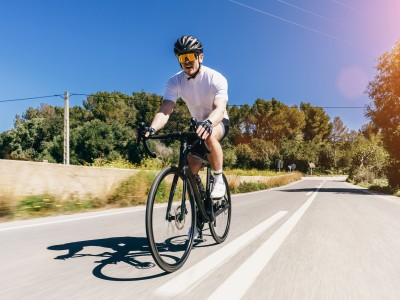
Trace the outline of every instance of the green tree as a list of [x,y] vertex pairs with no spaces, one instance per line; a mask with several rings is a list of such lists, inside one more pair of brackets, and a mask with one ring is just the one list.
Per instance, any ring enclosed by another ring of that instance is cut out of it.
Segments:
[[[341,150],[347,145],[346,141],[349,136],[349,131],[342,121],[340,117],[335,117],[332,123],[332,130],[330,136],[331,146],[324,147],[324,151],[328,151],[329,148],[332,152],[331,154],[326,153],[324,154],[327,159],[333,157],[332,166],[335,170],[339,167],[338,161],[342,159],[343,152]],[[329,160],[324,163],[327,167]],[[342,162],[343,164],[343,159]]]
[[351,158],[351,162],[350,177],[360,182],[365,181],[373,184],[373,180],[377,177],[382,177],[385,169],[387,168],[388,160],[388,155],[387,151],[383,147],[381,138],[378,136],[373,136],[368,140],[364,138],[360,133],[357,138],[351,145],[350,149],[349,154]]
[[155,94],[150,94],[143,92],[133,92],[133,104],[137,112],[136,121],[136,125],[142,122],[146,124],[150,124],[155,114],[159,109],[163,97]]
[[254,104],[247,119],[245,121],[245,132],[253,137],[273,142],[275,145],[279,145],[281,141],[284,137],[292,138],[301,133],[305,123],[304,113],[298,110],[296,106],[289,107],[273,98],[270,102],[262,99],[257,99]]
[[260,139],[254,138],[247,144],[239,144],[236,148],[235,146],[236,166],[239,168],[253,168],[261,170],[269,169],[273,162],[274,158],[278,154],[277,147],[271,142]]
[[28,160],[41,160],[46,159],[52,162],[57,162],[57,159],[51,155],[57,153],[55,148],[57,144],[55,139],[62,133],[63,127],[63,109],[60,107],[54,107],[46,104],[42,104],[37,108],[29,107],[21,116],[17,115],[14,122],[14,128],[2,134],[2,138],[0,143],[0,157],[6,158]]
[[372,123],[381,131],[384,146],[387,150],[392,161],[388,169],[388,174],[389,183],[393,188],[400,187],[400,83],[400,41],[398,41],[390,52],[386,52],[378,58],[377,72],[373,80],[369,83],[367,91],[373,102],[367,108],[366,116],[370,118]]
[[331,128],[332,128],[330,135],[330,140],[335,143],[340,143],[345,141],[348,136],[348,132],[349,132],[347,128],[344,124],[340,117],[339,118],[338,116],[334,118]]
[[327,139],[331,133],[332,128],[332,124],[330,122],[330,117],[324,112],[323,108],[310,106],[311,104],[302,102],[300,105],[300,110],[304,112],[305,118],[305,125],[303,131],[305,141],[310,141],[314,139],[323,140]]
[[335,160],[337,159],[339,153],[340,153],[338,149],[334,148],[333,143],[328,142],[324,141],[326,142],[321,143],[318,150],[318,161],[316,165],[318,169],[325,172],[329,170],[334,168],[335,164]]
[[284,163],[284,168],[287,168],[287,166],[294,163],[296,164],[300,161],[304,159],[303,158],[301,154],[301,147],[303,142],[302,139],[291,139],[285,138],[282,142],[280,147],[279,148],[280,152],[280,156],[282,159]]
[[98,92],[98,93],[88,96],[86,100],[83,101],[83,105],[85,109],[97,119],[108,124],[118,123],[124,126],[129,126],[133,128],[136,120],[136,115],[137,111],[134,105],[134,97],[130,96],[117,92],[110,93],[106,92]]
[[169,119],[168,122],[163,130],[163,132],[168,133],[180,131],[185,131],[189,129],[190,122],[191,116],[189,111],[186,105],[183,100],[179,98],[174,108],[174,110]]
[[273,159],[277,154],[277,147],[271,142],[270,142],[260,139],[255,138],[251,140],[250,146],[253,150],[252,161],[252,167],[260,170],[269,169],[272,163],[273,163]]
[[107,160],[112,160],[120,157],[124,158],[128,158],[128,145],[133,135],[133,130],[130,128],[117,123],[113,124],[108,124],[100,120],[95,119],[80,126],[71,131],[71,142],[70,146],[71,152],[71,163],[78,164],[93,163],[94,159],[101,158]]
[[247,144],[240,144],[236,146],[235,151],[236,159],[237,157],[236,166],[237,168],[246,169],[247,169],[251,168],[252,162],[251,164],[253,153],[254,153],[250,146]]
[[251,132],[250,124],[249,118],[251,114],[251,107],[246,104],[240,107],[236,106],[228,107],[228,112],[230,120],[230,130],[228,135],[225,140],[228,140],[231,145],[234,145],[242,143],[246,143],[250,142]]
[[295,163],[297,169],[303,172],[307,172],[309,168],[309,163],[314,162],[318,168],[319,166],[319,153],[320,143],[307,141],[303,140],[301,135],[298,135],[296,138],[292,139],[285,138],[279,148],[280,153],[280,157],[284,162],[286,167],[291,164]]

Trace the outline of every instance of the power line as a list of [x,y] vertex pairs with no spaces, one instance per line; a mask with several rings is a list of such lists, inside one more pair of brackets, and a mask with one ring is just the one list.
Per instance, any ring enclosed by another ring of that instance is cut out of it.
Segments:
[[349,5],[340,1],[336,0],[333,0],[331,1],[353,12],[355,12],[360,15],[364,16],[371,19],[372,20],[376,23],[378,24],[382,23],[382,19],[384,18],[379,18],[366,12]]
[[348,9],[363,15],[364,15],[366,14],[362,11],[351,6],[340,1],[334,0],[331,1],[342,6]]
[[47,96],[30,97],[25,98],[9,99],[4,100],[0,100],[0,103],[9,102],[23,101],[32,100],[47,98],[59,97],[64,98],[64,96],[62,95],[49,95]]
[[[362,109],[365,107],[360,107],[352,106],[348,107],[342,106],[325,106],[327,107],[321,106],[312,106],[316,108],[339,109]],[[70,96],[85,96],[90,97],[88,96],[93,96],[93,94],[73,93],[71,93]],[[226,106],[232,107],[236,106],[237,107],[250,106],[252,105],[246,104],[229,104]],[[115,98],[114,97],[116,96],[110,95],[101,95],[101,97]],[[159,102],[159,100],[154,100],[151,100],[150,101]]]
[[[56,94],[54,95],[40,96],[36,97],[32,97],[13,99],[0,100],[0,103],[8,102],[21,101],[34,100],[47,98],[60,97],[64,100],[64,95],[62,94]],[[313,106],[314,108],[333,109],[363,109],[366,107],[360,106]],[[69,95],[70,97],[77,96],[84,96],[86,97],[93,96],[96,94],[76,93],[70,93]],[[229,104],[227,106],[232,107],[236,107],[253,106],[250,104]],[[112,95],[99,95],[102,97],[110,98],[114,98],[118,96]],[[160,101],[155,99],[153,100],[145,100],[147,101],[151,101],[158,102]]]
[[331,109],[362,109],[366,108],[362,106],[360,107],[356,106],[352,107],[338,106],[326,106],[328,107],[324,106],[312,106],[316,108]]
[[329,18],[322,15],[306,9],[288,2],[281,0],[276,0],[279,2],[289,6],[307,13],[332,23],[346,28],[349,29],[353,29],[341,23]]
[[90,94],[76,93],[70,93],[70,96],[86,96],[87,97],[92,95]]
[[236,4],[247,8],[261,13],[271,17],[288,23],[297,26],[301,28],[318,34],[329,38],[338,41],[348,44],[370,53],[374,53],[374,52],[368,49],[366,49],[350,41],[345,40],[340,38],[326,33],[321,31],[292,21],[278,16],[262,10],[253,7],[233,0],[228,0],[231,2]]

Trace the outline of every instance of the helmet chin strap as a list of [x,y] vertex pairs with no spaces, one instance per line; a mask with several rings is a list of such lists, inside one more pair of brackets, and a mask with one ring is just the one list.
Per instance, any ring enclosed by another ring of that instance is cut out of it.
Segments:
[[199,63],[199,67],[197,71],[192,75],[187,78],[188,82],[190,79],[193,79],[197,76],[200,71],[202,65],[203,64]]

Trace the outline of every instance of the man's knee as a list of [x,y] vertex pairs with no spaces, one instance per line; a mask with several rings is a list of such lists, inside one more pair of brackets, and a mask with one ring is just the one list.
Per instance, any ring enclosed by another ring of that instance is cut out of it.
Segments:
[[188,156],[188,161],[190,168],[192,172],[192,173],[196,174],[201,170],[202,166],[202,162],[199,160],[190,156]]
[[212,136],[211,138],[211,136],[205,141],[207,146],[209,149],[214,148],[220,146],[220,142],[219,141],[218,136]]
[[206,141],[206,143],[207,145],[213,143],[211,144],[217,143],[215,144],[220,144],[219,140],[220,141],[221,140],[224,133],[224,129],[221,123],[214,128],[213,129],[212,133]]

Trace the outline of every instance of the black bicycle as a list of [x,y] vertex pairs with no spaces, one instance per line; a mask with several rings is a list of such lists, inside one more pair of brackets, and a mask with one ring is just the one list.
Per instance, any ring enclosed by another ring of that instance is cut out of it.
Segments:
[[[190,131],[144,137],[145,125],[141,123],[141,128],[139,132],[139,140],[142,140],[146,151],[153,159],[157,156],[149,149],[148,139],[171,139],[180,141],[179,166],[171,166],[164,169],[157,175],[152,184],[148,197],[146,209],[146,233],[152,256],[159,267],[167,272],[174,272],[183,266],[190,253],[197,234],[199,239],[203,239],[203,232],[208,228],[216,243],[224,242],[229,232],[232,208],[229,187],[226,177],[222,175],[226,186],[226,193],[221,199],[211,199],[210,195],[213,187],[213,179],[210,164],[204,155],[200,154],[195,150],[205,142],[198,138],[195,132],[196,126],[195,120],[191,120]],[[192,174],[188,164],[189,154],[201,160],[206,170],[205,186],[199,175]]]

